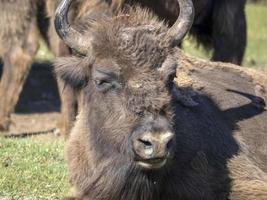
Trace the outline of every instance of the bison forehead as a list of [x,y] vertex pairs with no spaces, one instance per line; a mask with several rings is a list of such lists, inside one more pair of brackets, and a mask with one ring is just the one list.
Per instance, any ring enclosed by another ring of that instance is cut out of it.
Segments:
[[107,35],[99,40],[95,40],[95,44],[94,48],[98,54],[95,56],[106,58],[111,57],[109,58],[117,60],[121,60],[125,63],[127,63],[127,66],[132,65],[136,67],[148,66],[152,68],[160,67],[167,55],[166,49],[161,47],[158,39],[152,35],[145,33],[141,30],[139,30],[132,33],[122,33],[118,35],[112,37]]
[[139,69],[135,68],[129,71],[128,77],[126,81],[127,83],[128,88],[130,88],[134,91],[144,92],[147,91],[151,93],[157,93],[157,95],[161,95],[159,94],[167,92],[166,85],[161,73],[158,70],[152,69],[148,66],[145,66],[141,69]]
[[[131,64],[138,66],[149,65],[153,67],[157,67],[161,64],[168,53],[168,48],[166,48],[164,37],[165,37],[166,28],[163,24],[152,18],[148,13],[140,12],[133,12],[130,17],[124,16],[120,18],[117,18],[99,22],[93,30],[94,34],[93,44],[93,48],[96,52],[96,56],[108,57],[120,59],[130,61]],[[144,16],[141,21],[140,16]]]
[[127,96],[128,107],[134,112],[138,113],[146,111],[153,112],[157,112],[161,110],[162,108],[170,103],[171,99],[170,95],[165,85],[160,79],[158,80],[142,79],[138,79],[138,75],[137,77],[129,79],[128,82],[127,92],[126,96]]
[[[152,113],[156,115],[166,108],[171,108],[170,105],[171,100],[169,96],[165,94],[161,94],[160,96],[155,95],[155,92],[154,94],[148,93],[142,93],[142,95],[135,93],[134,95],[128,96],[127,97],[127,107],[131,112],[139,115],[140,114]],[[171,116],[171,112],[170,114],[168,112],[168,116],[169,115]]]
[[120,42],[118,48],[118,49],[121,53],[123,55],[128,59],[132,61],[134,65],[138,66],[142,66],[146,64],[148,64],[152,67],[159,67],[162,63],[167,53],[165,49],[161,47],[160,43],[158,39],[155,35],[151,34],[150,34],[148,30],[137,30],[132,32],[122,33],[122,34],[120,38]]

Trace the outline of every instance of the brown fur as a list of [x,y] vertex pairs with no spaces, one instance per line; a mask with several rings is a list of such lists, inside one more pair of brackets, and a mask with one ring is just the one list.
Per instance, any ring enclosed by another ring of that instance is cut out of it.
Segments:
[[231,174],[233,181],[232,191],[230,197],[230,199],[244,200],[248,200],[253,199],[262,200],[266,199],[267,195],[267,178],[266,173],[265,173],[245,156],[244,155],[242,156],[234,157],[229,163],[229,168],[231,168],[232,169]]
[[[212,60],[216,61],[229,62],[241,65],[244,54],[246,45],[246,27],[245,6],[246,0],[237,0],[233,1],[223,0],[218,1],[214,0],[192,0],[195,8],[195,19],[190,32],[192,36],[197,39],[198,43],[204,46],[208,50],[212,49],[213,53]],[[143,7],[150,9],[162,19],[166,20],[171,25],[174,23],[179,15],[179,8],[177,0],[105,0],[121,8],[139,4]]]
[[[169,47],[166,36],[167,27],[149,12],[138,8],[128,10],[127,14],[121,13],[112,18],[104,16],[95,21],[82,19],[78,29],[88,38],[93,40],[87,56],[81,58],[76,56],[58,59],[56,63],[56,73],[67,84],[83,92],[83,102],[80,113],[70,136],[67,147],[67,158],[70,181],[76,189],[76,199],[101,200],[163,200],[228,200],[267,199],[266,192],[267,153],[264,148],[267,140],[265,135],[267,128],[267,114],[265,110],[265,101],[266,95],[258,96],[255,87],[258,80],[249,74],[248,70],[225,64],[208,62],[188,57],[182,51]],[[135,128],[144,128],[152,115],[156,125],[159,118],[167,119],[167,125],[162,129],[172,126],[176,137],[174,155],[162,169],[149,171],[142,170],[137,166],[133,157],[131,142],[136,135]],[[173,85],[172,80],[177,66],[177,85]],[[195,101],[195,106],[187,105],[186,101]],[[181,101],[180,94],[186,97]],[[183,92],[177,94],[177,89]]]
[[2,0],[0,2],[1,9],[0,16],[0,54],[3,59],[4,66],[3,68],[3,72],[0,84],[0,130],[5,130],[8,128],[10,121],[10,114],[14,109],[24,82],[29,71],[30,65],[37,50],[38,44],[37,16],[36,18],[38,5],[37,1],[27,0],[18,1]]
[[[66,85],[60,80],[58,80],[59,89],[62,101],[61,108],[61,114],[60,127],[61,131],[65,138],[67,138],[75,120],[76,116],[78,112],[79,102],[81,101],[79,92],[68,85]],[[69,16],[70,22],[76,24],[80,19],[85,19],[92,18],[90,19],[98,18],[102,16],[107,16],[105,15],[111,16],[114,9],[112,5],[111,7],[102,0],[92,0],[88,1],[80,0],[75,2],[71,9]],[[72,54],[71,50],[61,41],[57,35],[53,24],[54,20],[55,9],[60,1],[58,0],[46,0],[46,6],[50,23],[48,34],[49,41],[49,45],[52,51],[57,57],[64,56]]]

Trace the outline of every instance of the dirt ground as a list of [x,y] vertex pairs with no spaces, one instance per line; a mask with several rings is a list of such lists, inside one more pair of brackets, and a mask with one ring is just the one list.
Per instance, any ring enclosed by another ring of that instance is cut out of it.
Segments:
[[11,125],[10,130],[7,134],[17,134],[33,132],[41,132],[51,130],[57,128],[59,119],[60,101],[59,94],[54,74],[53,73],[51,63],[38,61],[33,64],[30,73],[27,79],[17,105],[14,112],[11,117],[12,122]]

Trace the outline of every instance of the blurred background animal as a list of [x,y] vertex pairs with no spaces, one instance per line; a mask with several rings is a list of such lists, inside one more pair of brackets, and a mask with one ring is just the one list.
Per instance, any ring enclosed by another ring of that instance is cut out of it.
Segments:
[[3,70],[1,78],[0,87],[0,130],[7,130],[10,124],[10,115],[13,111],[18,99],[24,83],[30,69],[31,64],[38,48],[38,42],[40,34],[45,34],[48,20],[45,18],[44,1],[28,0],[0,0],[0,6],[1,10],[0,15],[0,56],[2,57],[3,65]]
[[[10,118],[17,102],[28,74],[35,55],[38,49],[39,43],[39,39],[43,38],[52,52],[56,57],[72,54],[71,50],[59,39],[55,31],[53,22],[55,9],[60,0],[0,0],[0,56],[2,59],[3,67],[0,85],[0,131],[8,131],[11,122]],[[77,113],[79,97],[78,92],[69,87],[58,80],[59,91],[61,98],[61,114],[59,126],[62,135],[67,135],[69,131]],[[69,14],[70,21],[74,23],[77,18],[86,15],[106,14],[111,9],[106,2],[96,0],[91,1],[76,1],[73,6]]]

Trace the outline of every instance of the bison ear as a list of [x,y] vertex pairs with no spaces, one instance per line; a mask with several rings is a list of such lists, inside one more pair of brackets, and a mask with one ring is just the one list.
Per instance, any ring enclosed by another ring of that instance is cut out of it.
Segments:
[[88,63],[84,61],[86,60],[84,58],[74,57],[65,57],[56,59],[54,64],[55,68],[55,72],[58,78],[59,78],[65,82],[65,83],[74,88],[79,89],[83,87],[87,84],[89,77],[89,68]]

